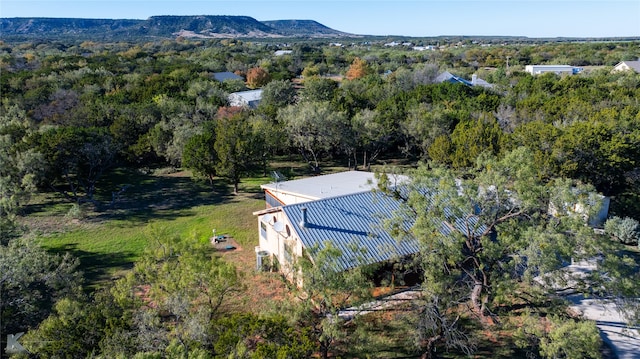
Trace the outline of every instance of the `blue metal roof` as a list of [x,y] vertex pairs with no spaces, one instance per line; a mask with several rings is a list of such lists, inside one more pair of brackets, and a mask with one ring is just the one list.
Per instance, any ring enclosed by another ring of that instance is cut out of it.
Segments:
[[222,82],[228,80],[242,80],[244,79],[240,76],[232,72],[217,72],[212,74],[215,80]]
[[448,81],[452,83],[460,83],[464,84],[468,86],[473,86],[473,84],[469,81],[462,78],[458,76],[453,75]]
[[[402,215],[400,200],[378,191],[368,191],[284,206],[283,210],[306,249],[316,248],[321,251],[329,242],[343,254],[337,261],[338,270],[346,270],[362,265],[377,263],[414,254],[419,252],[419,243],[417,239],[407,236],[400,241],[389,234],[389,221],[394,219],[394,223],[401,223],[407,233],[415,222],[407,216],[404,220],[393,217]],[[449,236],[456,230],[463,234],[481,235],[487,228],[477,215],[457,216],[452,209],[445,207],[444,210],[451,227],[443,222],[439,227],[442,235]],[[428,190],[422,188],[422,192],[427,198],[428,206],[433,204]],[[303,208],[306,213],[306,223],[303,225]],[[400,191],[405,192],[409,189],[404,187]]]
[[[340,250],[342,255],[337,262],[339,267],[335,270],[346,270],[360,265],[376,263],[417,253],[419,249],[416,239],[397,240],[392,237],[385,226],[385,222],[397,214],[400,207],[400,202],[392,197],[376,191],[369,191],[285,206],[281,207],[306,249],[315,248],[320,250],[325,248],[327,241]],[[306,208],[307,223],[303,225],[303,208]],[[412,223],[406,223],[407,229]]]
[[464,84],[468,86],[473,86],[473,83],[458,76],[456,76],[452,74],[447,71],[445,71],[436,77],[435,82],[438,83],[445,82],[456,83],[460,83]]

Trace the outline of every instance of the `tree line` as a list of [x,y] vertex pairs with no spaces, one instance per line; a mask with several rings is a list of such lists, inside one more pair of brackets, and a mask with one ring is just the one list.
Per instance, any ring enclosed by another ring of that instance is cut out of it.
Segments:
[[[592,184],[603,194],[615,196],[621,214],[637,212],[632,203],[637,153],[637,73],[611,73],[607,67],[576,76],[531,76],[518,69],[515,55],[508,73],[503,66],[490,71],[478,66],[455,68],[463,75],[474,69],[495,85],[491,90],[448,83],[435,83],[436,76],[453,65],[440,57],[462,50],[456,49],[416,58],[404,49],[382,54],[377,50],[357,56],[363,50],[298,44],[290,55],[274,56],[271,47],[224,40],[208,45],[183,41],[139,45],[82,43],[74,46],[22,44],[13,47],[4,43],[2,84],[3,102],[3,133],[10,138],[7,151],[15,154],[33,152],[28,161],[42,160],[31,177],[40,188],[54,189],[73,200],[92,201],[98,179],[105,169],[121,165],[132,166],[187,165],[208,178],[219,172],[237,184],[242,174],[261,168],[272,154],[300,153],[316,173],[323,158],[344,158],[348,167],[367,167],[383,154],[387,157],[405,157],[413,161],[431,160],[461,169],[471,166],[478,154],[486,150],[495,154],[524,145],[534,150],[543,178],[558,175],[579,179]],[[227,108],[227,94],[248,88],[263,88],[261,106],[252,111]],[[607,46],[575,44],[571,51],[609,51],[610,56],[629,56],[628,43]],[[211,77],[214,71],[234,71],[245,79],[217,82]],[[461,53],[477,62],[478,50],[500,56],[506,49],[476,48]],[[563,59],[551,55],[570,45],[556,44],[547,61]],[[211,149],[199,163],[193,161],[203,146]],[[323,75],[328,73],[345,74],[342,82]],[[303,80],[300,87],[289,81],[301,76]],[[231,143],[234,136],[230,131],[247,141]],[[517,51],[531,51],[530,46]]]

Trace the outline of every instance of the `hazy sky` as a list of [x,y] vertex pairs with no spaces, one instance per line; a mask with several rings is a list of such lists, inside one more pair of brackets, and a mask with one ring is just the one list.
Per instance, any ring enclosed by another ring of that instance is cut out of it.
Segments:
[[306,19],[315,20],[333,29],[356,34],[423,36],[454,35],[503,35],[537,37],[587,37],[640,36],[640,0],[586,0],[580,1],[558,0],[552,1],[530,0],[490,1],[472,0],[416,0],[412,1],[372,0],[347,0],[343,1],[299,0],[275,1],[237,0],[233,1],[211,0],[130,0],[126,1],[86,0],[0,0],[0,17],[72,17],[93,18],[144,19],[156,15],[247,15],[259,20]]

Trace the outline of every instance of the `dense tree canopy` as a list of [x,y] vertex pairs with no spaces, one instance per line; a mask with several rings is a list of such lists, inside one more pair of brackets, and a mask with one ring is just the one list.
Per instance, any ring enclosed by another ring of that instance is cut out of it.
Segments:
[[[69,255],[54,255],[47,252],[31,239],[20,238],[9,241],[6,245],[0,243],[0,332],[15,334],[34,328],[49,315],[51,309],[60,298],[78,296],[81,290],[81,273],[77,272],[78,261]],[[1,341],[7,338],[4,334]]]
[[185,145],[182,156],[182,165],[187,168],[192,170],[197,175],[205,176],[212,185],[216,174],[216,169],[215,167],[218,161],[218,157],[214,147],[216,138],[215,133],[215,123],[211,123],[210,125],[205,127],[205,131],[203,133],[192,136]]
[[[244,41],[237,39],[185,39],[103,43],[66,41],[0,42],[0,277],[2,332],[29,330],[28,336],[45,344],[29,348],[42,357],[101,355],[105,357],[302,357],[350,350],[362,323],[333,321],[327,318],[350,301],[329,301],[339,292],[352,291],[362,299],[371,294],[362,273],[335,273],[311,267],[304,273],[311,281],[289,317],[228,312],[223,303],[243,286],[236,267],[207,251],[202,244],[156,233],[144,258],[111,287],[82,295],[77,290],[76,262],[69,257],[50,255],[13,229],[40,208],[27,208],[29,198],[61,197],[108,217],[110,208],[98,205],[124,182],[119,170],[147,173],[156,168],[185,169],[218,185],[220,177],[237,192],[243,176],[271,171],[272,157],[295,161],[300,153],[308,166],[301,174],[318,173],[323,166],[370,167],[392,162],[415,168],[408,192],[397,192],[416,224],[410,231],[395,233],[419,238],[423,251],[416,258],[427,285],[409,311],[413,354],[430,356],[436,348],[468,353],[475,347],[467,327],[476,318],[500,321],[504,303],[514,304],[513,295],[534,300],[536,290],[547,294],[548,284],[532,280],[542,273],[550,273],[570,260],[600,255],[599,270],[587,279],[593,288],[624,306],[638,306],[625,298],[637,296],[637,263],[616,242],[633,242],[640,213],[640,126],[640,74],[611,72],[613,64],[639,58],[637,41],[583,42],[444,37],[437,39],[437,51],[414,51],[408,46],[389,47],[380,39],[354,40],[350,45],[329,44],[324,39]],[[580,348],[567,348],[567,342],[594,338],[594,328],[577,321],[531,313],[516,336],[519,344],[540,356],[593,356],[595,340],[586,340]],[[548,202],[578,203],[592,190],[612,196],[610,212],[615,215],[605,232],[614,242],[597,237],[575,218],[561,213],[555,218],[548,213]],[[560,62],[586,68],[579,75],[534,75],[524,72],[524,65]],[[262,103],[256,108],[228,108],[228,94],[249,88],[263,88]],[[468,80],[474,75],[492,83],[492,88],[436,80],[444,70]],[[213,73],[229,71],[243,76],[244,80],[215,81]],[[459,317],[461,303],[471,303],[472,311]],[[273,56],[275,49],[291,48],[291,55]],[[414,39],[421,47],[435,39]],[[20,315],[19,325],[5,319]]]
[[572,191],[570,182],[562,181],[547,184],[538,179],[532,165],[532,158],[525,148],[519,148],[498,161],[489,158],[481,161],[476,173],[469,179],[457,179],[451,171],[434,168],[422,171],[416,175],[416,183],[412,185],[412,192],[405,196],[411,213],[416,213],[416,223],[411,233],[421,241],[423,266],[430,293],[440,295],[453,292],[470,299],[477,314],[484,317],[491,313],[491,304],[495,298],[513,290],[506,277],[533,279],[538,273],[550,273],[571,259],[594,255],[593,249],[597,241],[595,235],[577,219],[567,214],[560,214],[561,222],[557,223],[548,214],[549,203],[579,203],[589,198],[568,195],[589,192],[589,188]]
[[24,143],[33,131],[24,111],[19,110],[17,106],[9,108],[4,108],[0,117],[0,163],[3,163],[0,167],[0,234],[0,243],[4,243],[11,230],[14,220],[20,209],[28,200],[31,194],[36,191],[36,186],[40,178],[44,164],[42,156],[35,148],[23,149]]
[[318,172],[320,167],[319,162],[322,154],[330,151],[347,139],[345,137],[346,122],[344,114],[333,110],[328,102],[312,102],[303,104],[296,106],[289,106],[281,110],[278,115],[281,122],[284,123],[291,140],[294,145],[299,149],[306,161],[310,165],[314,172]]

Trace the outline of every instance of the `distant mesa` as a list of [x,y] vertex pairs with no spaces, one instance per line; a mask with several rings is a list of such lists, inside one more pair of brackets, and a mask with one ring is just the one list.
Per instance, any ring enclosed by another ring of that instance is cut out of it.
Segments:
[[272,21],[263,21],[262,23],[276,30],[281,36],[294,37],[304,36],[311,37],[353,37],[357,35],[347,33],[335,30],[313,20],[274,20]]
[[4,39],[25,39],[36,38],[40,39],[71,38],[93,40],[150,38],[175,38],[180,36],[190,38],[277,38],[291,37],[316,38],[359,37],[354,35],[332,29],[313,20],[286,20],[260,21],[248,16],[203,15],[197,16],[153,16],[145,20],[62,18],[0,18],[0,26]]

